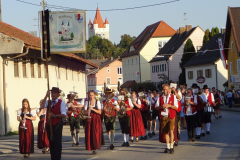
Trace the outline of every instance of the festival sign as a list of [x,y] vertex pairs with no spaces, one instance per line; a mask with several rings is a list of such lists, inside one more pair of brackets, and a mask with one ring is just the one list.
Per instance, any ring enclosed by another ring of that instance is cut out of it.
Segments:
[[204,83],[206,79],[203,77],[198,77],[196,80],[197,82],[201,84],[202,83]]
[[65,52],[76,53],[86,53],[86,15],[85,11],[75,11],[73,12],[50,12],[49,17],[50,42],[50,48],[51,54],[54,53],[61,53]]

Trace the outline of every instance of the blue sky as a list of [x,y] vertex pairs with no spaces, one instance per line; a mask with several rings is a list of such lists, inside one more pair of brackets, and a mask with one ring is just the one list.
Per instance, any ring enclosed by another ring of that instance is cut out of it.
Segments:
[[[104,20],[107,16],[110,26],[110,40],[114,43],[119,43],[121,35],[126,34],[133,36],[138,36],[146,26],[162,20],[164,21],[176,30],[180,27],[186,24],[190,24],[194,26],[200,26],[204,31],[208,28],[216,27],[220,28],[225,27],[228,6],[233,7],[240,7],[240,0],[180,0],[180,1],[164,5],[138,9],[121,11],[101,12],[102,17]],[[38,13],[42,8],[39,6],[35,6],[19,2],[15,0],[2,0],[2,17],[4,22],[28,32],[38,30],[37,26],[38,22],[34,19],[38,17]],[[161,3],[173,0],[84,0],[46,0],[49,5],[54,5],[67,7],[71,7],[79,9],[95,10],[98,4],[99,10],[104,9],[127,8]],[[95,11],[86,11],[87,24],[90,18],[92,22],[95,15]],[[22,0],[36,4],[40,4],[41,0]],[[185,12],[187,20],[183,22],[184,16]]]

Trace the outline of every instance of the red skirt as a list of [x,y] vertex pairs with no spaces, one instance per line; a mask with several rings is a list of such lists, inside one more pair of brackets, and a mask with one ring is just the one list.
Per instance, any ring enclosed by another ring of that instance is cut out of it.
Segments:
[[102,132],[102,122],[99,114],[93,113],[90,114],[91,117],[89,123],[87,118],[86,120],[85,123],[85,142],[86,150],[96,150],[101,148]]
[[46,127],[44,133],[43,131],[44,119],[43,119],[39,121],[38,126],[38,140],[37,147],[40,149],[42,149],[46,147],[47,148],[49,148],[49,142],[46,129]]
[[139,109],[132,109],[131,111],[132,115],[131,113],[130,128],[130,135],[135,137],[144,136],[145,134],[145,130],[141,114]]
[[33,125],[31,120],[26,119],[25,127],[26,125],[27,129],[20,128],[21,125],[22,127],[22,123],[19,124],[19,130],[18,128],[19,134],[19,150],[21,154],[27,154],[34,153],[34,132]]
[[[159,142],[164,143],[166,143],[165,134],[162,134],[161,131],[161,127],[159,124]],[[177,117],[175,117],[175,121],[174,132],[173,130],[174,134],[174,141],[178,141],[177,135],[178,129],[177,121]]]

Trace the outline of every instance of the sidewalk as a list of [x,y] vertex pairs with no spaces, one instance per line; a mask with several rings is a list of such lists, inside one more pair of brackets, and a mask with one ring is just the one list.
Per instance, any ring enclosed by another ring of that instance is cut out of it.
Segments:
[[[1,136],[0,139],[0,154],[8,154],[14,152],[18,152],[19,150],[19,137],[18,135],[15,135],[11,136]],[[67,142],[72,141],[71,135],[70,133],[70,129],[69,125],[64,125],[63,128],[62,136],[62,140],[63,142]],[[81,125],[79,137],[81,143],[82,141],[83,143],[85,135],[83,127]],[[37,146],[37,128],[34,128],[34,149],[38,149]],[[120,125],[118,119],[119,118],[116,118],[115,131],[120,130]],[[107,134],[104,122],[103,121],[102,126],[104,134]]]

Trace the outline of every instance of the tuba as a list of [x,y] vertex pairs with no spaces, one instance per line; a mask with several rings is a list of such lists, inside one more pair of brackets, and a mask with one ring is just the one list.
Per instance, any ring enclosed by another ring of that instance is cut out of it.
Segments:
[[116,92],[115,90],[114,90],[109,97],[105,102],[105,106],[103,106],[107,108],[107,111],[105,111],[105,115],[108,117],[112,117],[113,116],[115,111],[111,101],[111,99],[115,97],[117,93]]

